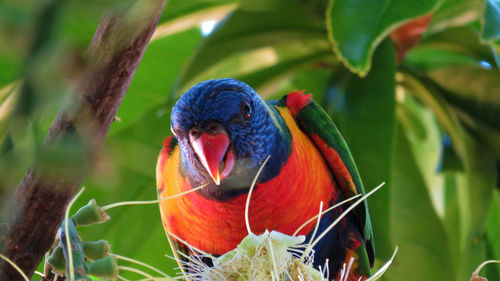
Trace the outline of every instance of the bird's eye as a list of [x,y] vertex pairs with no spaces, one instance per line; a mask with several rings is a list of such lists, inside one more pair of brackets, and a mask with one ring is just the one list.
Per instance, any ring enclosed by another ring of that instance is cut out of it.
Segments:
[[248,120],[250,119],[252,115],[252,111],[250,106],[247,102],[243,102],[242,104],[242,108],[241,110],[243,118]]
[[200,130],[199,130],[196,128],[191,128],[189,131],[190,138],[191,137],[195,139],[199,137],[201,133]]

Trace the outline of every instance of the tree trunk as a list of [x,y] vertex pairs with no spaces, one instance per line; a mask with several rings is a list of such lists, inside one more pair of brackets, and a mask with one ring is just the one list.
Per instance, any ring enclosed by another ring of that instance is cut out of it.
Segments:
[[[49,152],[71,142],[81,150],[83,160],[69,170],[63,160],[47,167],[42,161],[36,161],[25,175],[10,202],[8,233],[2,240],[4,255],[18,265],[27,276],[32,276],[34,271],[53,242],[58,228],[62,221],[67,205],[77,191],[105,137],[151,37],[154,31],[164,6],[166,0],[151,0],[147,1],[137,1],[126,10],[103,17],[95,34],[87,55],[88,67],[77,85],[72,99],[68,105],[60,110],[49,131],[41,150]],[[0,275],[0,280],[21,280],[19,273],[11,266],[4,263]]]

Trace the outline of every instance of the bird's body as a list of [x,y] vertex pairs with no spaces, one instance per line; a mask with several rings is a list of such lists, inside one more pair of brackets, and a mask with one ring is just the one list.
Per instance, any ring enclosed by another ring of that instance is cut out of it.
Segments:
[[[201,250],[214,255],[221,255],[235,248],[248,233],[245,221],[245,205],[250,185],[260,167],[269,155],[269,160],[258,178],[249,206],[249,223],[252,231],[258,235],[266,230],[275,230],[290,235],[311,218],[318,214],[321,201],[327,207],[363,191],[353,162],[349,155],[342,155],[347,149],[340,135],[326,114],[315,117],[318,106],[311,100],[310,96],[295,92],[278,101],[263,102],[248,85],[233,79],[222,79],[203,82],[192,88],[181,98],[172,111],[172,130],[175,135],[166,139],[157,163],[157,185],[160,199],[184,192],[203,184],[209,184],[202,189],[174,199],[162,201],[160,205],[163,223],[167,232]],[[371,243],[371,228],[366,207],[360,206],[347,216],[315,246],[315,264],[323,265],[328,258],[332,278],[336,277],[343,263],[349,263],[351,256],[357,260],[352,265],[350,280],[357,280],[361,276],[369,276],[370,266],[373,262],[373,247]],[[319,232],[327,227],[342,212],[341,208],[325,214],[321,219]],[[316,223],[312,221],[297,234],[310,235]],[[317,119],[305,130],[306,123],[310,118]],[[330,126],[329,122],[336,133],[332,135],[324,126]],[[339,142],[340,148],[336,148],[331,142]]]

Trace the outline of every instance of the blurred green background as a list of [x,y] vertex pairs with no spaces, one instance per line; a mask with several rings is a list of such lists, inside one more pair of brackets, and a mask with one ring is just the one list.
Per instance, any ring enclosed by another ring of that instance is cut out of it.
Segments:
[[[170,109],[180,94],[199,81],[215,78],[232,77],[248,83],[267,99],[278,98],[294,89],[306,89],[331,115],[346,139],[368,190],[385,181],[386,185],[369,200],[376,245],[377,267],[386,261],[398,245],[399,253],[382,280],[466,280],[483,260],[500,259],[500,195],[498,175],[500,171],[500,0],[452,0],[252,0],[169,0],[155,33],[113,123],[98,160],[84,182],[86,190],[75,205],[74,211],[94,197],[100,205],[123,201],[156,199],[155,180],[156,159],[164,138],[170,134],[169,123]],[[70,101],[72,88],[85,65],[85,52],[102,15],[109,11],[123,9],[133,1],[108,1],[86,0],[63,1],[5,0],[0,2],[0,201],[4,205],[31,163],[39,157],[37,152],[59,108]],[[174,274],[175,261],[165,256],[171,254],[156,205],[120,207],[109,211],[111,221],[79,230],[84,240],[107,239],[114,253],[134,258]],[[43,25],[37,20],[42,6],[51,2],[58,3],[54,23]],[[28,74],[35,83],[35,95],[19,100],[19,88]],[[500,280],[500,265],[489,265],[480,273],[490,280]],[[410,24],[394,33],[403,24],[426,15],[422,24]],[[421,33],[422,39],[402,57],[404,52]],[[140,279],[137,275],[123,275],[130,279]],[[58,157],[71,157],[67,151]]]

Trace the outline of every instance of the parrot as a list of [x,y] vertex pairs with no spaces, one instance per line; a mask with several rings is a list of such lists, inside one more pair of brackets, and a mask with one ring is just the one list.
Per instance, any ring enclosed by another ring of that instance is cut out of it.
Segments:
[[[248,221],[252,231],[257,235],[271,229],[291,236],[303,224],[318,214],[320,203],[331,206],[358,194],[365,194],[359,173],[346,142],[328,114],[305,91],[294,91],[277,100],[265,101],[246,83],[230,78],[209,80],[196,84],[183,94],[172,108],[170,122],[171,135],[165,139],[156,164],[156,183],[162,222],[174,252],[179,251],[189,255],[189,250],[184,243],[211,255],[220,256],[235,248],[248,233],[245,218],[245,205],[252,183],[256,178],[248,211]],[[371,276],[375,253],[372,227],[366,200],[349,213],[314,246],[314,266],[328,266],[329,280],[339,280],[342,268],[350,264],[349,277],[342,280],[363,280]],[[350,202],[322,215],[318,222],[312,221],[298,232],[309,240],[316,226],[318,234],[325,229],[349,206]],[[204,187],[167,201],[162,199],[200,187]],[[256,174],[265,162],[257,178]]]

